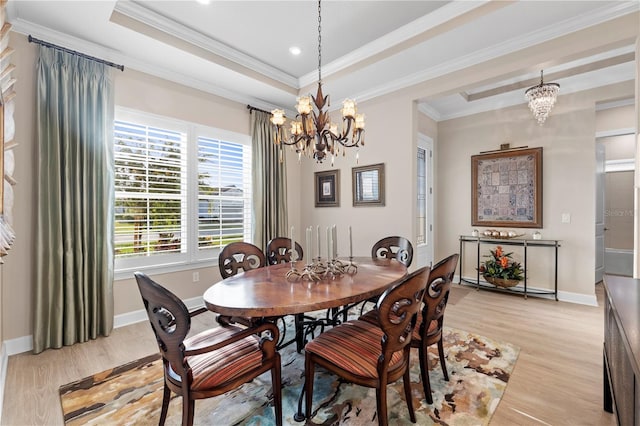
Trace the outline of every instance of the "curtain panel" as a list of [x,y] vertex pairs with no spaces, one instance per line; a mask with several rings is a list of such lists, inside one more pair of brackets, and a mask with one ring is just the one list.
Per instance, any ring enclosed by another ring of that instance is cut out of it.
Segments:
[[58,348],[109,334],[113,327],[113,214],[114,210],[113,143],[114,90],[110,67],[82,57],[40,45],[37,65],[36,100],[36,119],[38,148],[36,273],[34,295],[33,345],[35,354],[49,348]]
[[272,238],[288,236],[286,168],[286,157],[282,151],[282,159],[279,154],[280,148],[274,144],[274,135],[270,120],[270,114],[253,108],[250,112],[250,122],[252,145],[253,225],[253,243],[258,246],[264,251]]

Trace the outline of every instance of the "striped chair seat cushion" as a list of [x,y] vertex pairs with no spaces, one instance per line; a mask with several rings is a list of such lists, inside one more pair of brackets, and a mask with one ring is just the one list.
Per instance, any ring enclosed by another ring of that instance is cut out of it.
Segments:
[[[383,332],[378,326],[366,321],[352,320],[335,327],[321,334],[305,346],[305,351],[321,357],[339,367],[361,377],[374,378],[378,377],[377,368],[377,362],[382,350],[381,343]],[[393,354],[389,366],[390,372],[402,365],[402,350]]]
[[[241,375],[262,365],[263,353],[260,348],[258,337],[252,335],[214,351],[187,357],[188,362],[192,369],[193,379],[191,389],[195,391],[211,389],[220,386]],[[242,329],[235,327],[216,327],[185,339],[185,347],[192,350],[199,347],[210,345],[230,337]],[[173,370],[169,372],[173,378],[179,381],[179,376]]]
[[[359,319],[369,322],[373,324],[378,324],[378,313],[377,309],[372,309],[360,317]],[[417,315],[416,325],[413,332],[412,340],[421,340],[420,332],[420,327],[422,320],[422,315],[419,311]],[[427,331],[428,335],[436,329],[438,325],[437,321],[432,320]]]

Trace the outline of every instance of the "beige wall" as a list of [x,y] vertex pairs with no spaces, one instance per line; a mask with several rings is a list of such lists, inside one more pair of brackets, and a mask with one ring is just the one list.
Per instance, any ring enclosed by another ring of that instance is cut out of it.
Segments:
[[[415,131],[412,126],[413,103],[397,97],[389,96],[358,104],[358,109],[366,114],[366,137],[365,146],[359,150],[359,164],[356,164],[356,147],[348,150],[346,156],[338,157],[333,168],[330,161],[319,164],[309,159],[303,159],[302,164],[300,203],[302,207],[301,227],[320,225],[322,231],[328,226],[336,224],[338,229],[338,254],[348,256],[348,225],[352,226],[354,256],[369,256],[372,244],[383,236],[394,235],[403,235],[412,239],[412,231],[413,223],[411,213],[414,204],[412,186],[414,180],[412,175],[414,156],[408,147],[415,146]],[[384,163],[385,169],[386,203],[384,207],[352,207],[352,167]],[[340,169],[340,207],[315,207],[314,188],[314,172],[319,171]],[[323,240],[322,251],[326,246]]]
[[[15,150],[16,163],[15,220],[16,241],[3,267],[3,292],[10,295],[2,307],[3,338],[7,340],[32,335],[32,289],[35,246],[36,202],[35,172],[37,165],[35,131],[35,77],[36,45],[28,43],[26,37],[12,32],[11,44],[16,50],[12,58],[17,68],[16,134],[19,145]],[[249,112],[244,105],[127,69],[123,72],[114,70],[116,99],[116,105],[169,117],[176,118],[249,135]],[[197,269],[200,273],[200,282],[192,283],[192,271],[178,272],[153,276],[184,299],[200,297],[210,284],[220,279],[216,259],[209,267]],[[114,282],[115,315],[124,314],[142,309],[139,293],[133,278]],[[299,226],[300,211],[295,200],[300,171],[299,164],[290,157],[288,163],[291,189],[289,219],[292,224]]]
[[[630,105],[627,105],[599,110],[596,119],[596,133],[604,133],[614,131],[635,129],[635,104]],[[633,95],[632,93],[629,99],[633,100]]]

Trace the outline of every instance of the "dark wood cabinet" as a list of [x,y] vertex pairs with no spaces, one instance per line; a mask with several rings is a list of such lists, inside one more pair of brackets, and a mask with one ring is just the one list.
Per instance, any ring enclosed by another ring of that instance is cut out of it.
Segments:
[[604,410],[616,413],[619,425],[624,426],[640,425],[640,280],[625,277],[606,275],[604,278],[605,294],[604,341]]

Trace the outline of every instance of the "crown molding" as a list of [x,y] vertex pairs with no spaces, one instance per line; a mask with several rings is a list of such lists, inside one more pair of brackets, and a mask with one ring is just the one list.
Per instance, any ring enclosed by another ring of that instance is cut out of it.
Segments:
[[418,104],[418,111],[423,114],[435,121],[438,122],[442,120],[442,118],[441,114],[427,103],[423,102],[419,103]]
[[[184,74],[157,67],[140,60],[93,43],[46,28],[18,18],[12,22],[12,31],[25,35],[30,34],[37,38],[44,39],[52,43],[93,56],[98,57],[122,64],[127,68],[180,84],[233,101],[245,104],[250,104],[261,109],[268,110],[281,107],[250,96],[247,96],[201,80],[189,77]],[[295,96],[288,94],[291,98],[291,105],[295,105]],[[286,109],[286,113],[296,116],[292,109]]]
[[[493,47],[477,51],[469,55],[460,57],[455,60],[432,67],[384,84],[352,96],[360,101],[368,100],[451,73],[527,48],[564,35],[568,32],[573,32],[617,18],[640,10],[640,3],[625,3],[612,7],[601,8],[596,12],[567,20],[562,23],[525,36],[511,39]],[[471,113],[484,112],[483,108]],[[523,102],[514,102],[513,105],[519,104]]]
[[626,99],[622,99],[614,101],[597,103],[596,106],[596,111],[600,111],[608,109],[627,106],[631,106],[635,105],[635,98],[628,98]]
[[146,8],[141,4],[125,1],[118,1],[113,10],[130,18],[205,50],[259,73],[265,76],[299,90],[298,79],[271,66],[212,38],[190,29]]

